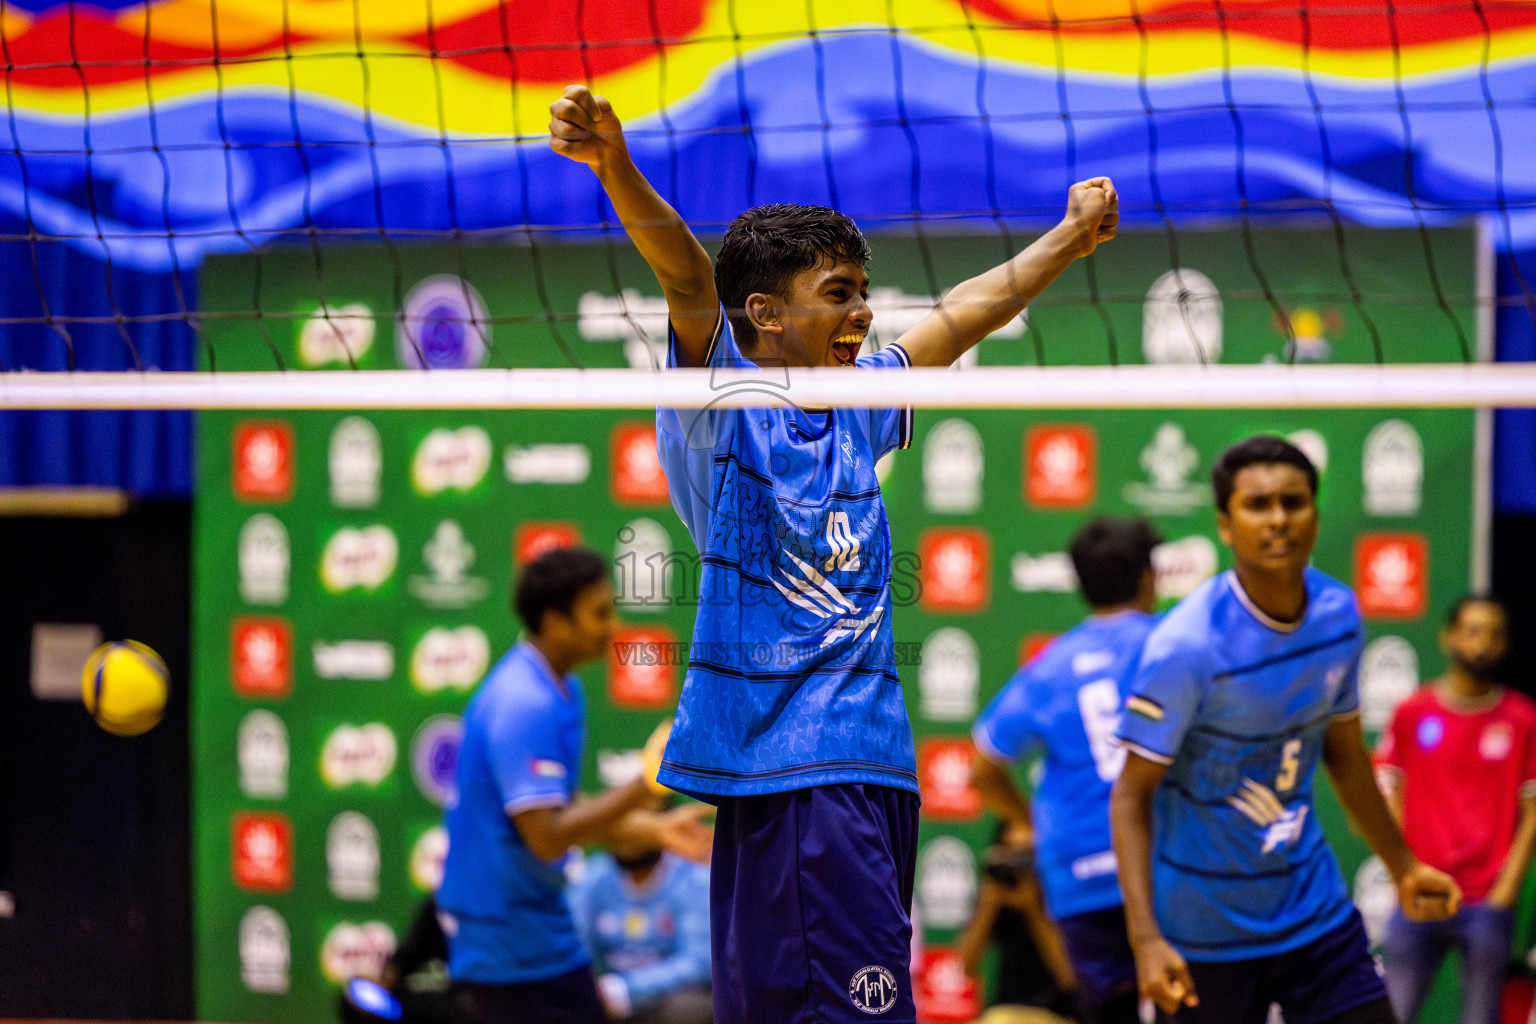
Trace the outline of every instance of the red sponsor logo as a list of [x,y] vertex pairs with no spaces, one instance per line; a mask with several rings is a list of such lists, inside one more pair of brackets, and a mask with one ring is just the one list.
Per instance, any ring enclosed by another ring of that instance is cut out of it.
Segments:
[[982,795],[969,783],[974,759],[974,748],[970,739],[928,739],[920,745],[918,760],[919,780],[924,814],[934,819],[971,820],[979,816],[983,807]]
[[988,533],[976,528],[945,528],[925,530],[920,539],[922,583],[921,603],[926,610],[941,612],[978,612],[988,605],[990,592],[991,545]]
[[669,499],[667,478],[659,458],[654,423],[623,423],[614,428],[610,448],[610,490],[615,501],[622,504],[641,505],[667,504]]
[[948,948],[932,947],[923,950],[915,975],[919,1019],[936,1024],[962,1024],[976,1019],[981,1013],[979,987],[976,979],[967,975],[959,953]]
[[670,707],[676,699],[678,651],[675,634],[668,628],[657,626],[623,628],[616,632],[609,662],[608,682],[610,699],[617,707],[628,708],[659,709]]
[[1080,508],[1092,503],[1096,493],[1097,467],[1097,440],[1094,428],[1086,424],[1042,424],[1030,427],[1025,436],[1023,473],[1025,498],[1033,506],[1044,508]]
[[233,437],[232,474],[233,491],[239,500],[254,502],[286,502],[292,496],[294,487],[293,455],[294,451],[294,437],[291,425],[285,422],[243,422],[236,426]]
[[519,525],[514,534],[513,546],[515,566],[522,566],[548,551],[557,548],[578,546],[581,542],[579,527],[575,523],[560,521],[556,522],[528,522]]
[[234,815],[232,831],[232,864],[235,883],[244,890],[268,892],[288,892],[293,887],[293,843],[292,826],[287,816],[279,813],[242,812]]
[[1024,666],[1034,661],[1059,634],[1046,632],[1038,632],[1029,634],[1022,638],[1019,649],[1019,666]]
[[1420,616],[1426,611],[1428,600],[1428,550],[1426,538],[1420,533],[1375,533],[1358,536],[1354,551],[1355,587],[1363,616],[1412,619]]
[[231,625],[231,679],[236,694],[249,697],[285,697],[291,692],[293,675],[291,626],[284,618],[243,616],[234,618]]

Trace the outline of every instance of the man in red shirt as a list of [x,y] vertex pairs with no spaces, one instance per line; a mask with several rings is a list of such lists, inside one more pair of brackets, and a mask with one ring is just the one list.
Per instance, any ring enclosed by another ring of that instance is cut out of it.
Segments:
[[1416,856],[1453,876],[1466,898],[1458,914],[1442,922],[1413,922],[1396,910],[1389,924],[1385,942],[1386,985],[1395,1010],[1403,1024],[1413,1024],[1432,980],[1448,948],[1458,949],[1462,967],[1460,1024],[1496,1024],[1502,983],[1513,940],[1515,908],[1536,841],[1536,702],[1499,684],[1493,674],[1506,649],[1506,613],[1499,601],[1469,595],[1454,603],[1441,634],[1441,647],[1450,662],[1446,674],[1399,704],[1376,752],[1378,778]]

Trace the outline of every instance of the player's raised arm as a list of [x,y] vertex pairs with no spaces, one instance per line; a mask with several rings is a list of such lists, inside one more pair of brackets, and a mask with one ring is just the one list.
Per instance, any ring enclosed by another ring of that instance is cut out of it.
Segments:
[[1119,220],[1118,197],[1110,178],[1098,177],[1073,185],[1069,191],[1067,211],[1061,222],[1010,260],[954,287],[931,313],[898,340],[915,365],[947,366],[986,336],[1003,327],[1047,287],[1072,262],[1093,252],[1097,245],[1115,237]]
[[620,121],[605,98],[593,94],[584,86],[571,84],[551,106],[550,144],[553,151],[592,168],[633,243],[650,266],[664,292],[678,345],[677,358],[684,365],[702,365],[720,312],[710,258],[677,212],[655,191],[630,158]]

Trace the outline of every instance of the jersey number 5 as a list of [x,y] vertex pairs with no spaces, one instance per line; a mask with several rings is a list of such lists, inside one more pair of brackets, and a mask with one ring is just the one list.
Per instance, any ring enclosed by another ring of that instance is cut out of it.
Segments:
[[1276,793],[1282,793],[1293,788],[1295,784],[1299,765],[1299,757],[1302,747],[1302,739],[1296,738],[1288,741],[1282,746],[1280,770],[1277,775],[1274,789]]

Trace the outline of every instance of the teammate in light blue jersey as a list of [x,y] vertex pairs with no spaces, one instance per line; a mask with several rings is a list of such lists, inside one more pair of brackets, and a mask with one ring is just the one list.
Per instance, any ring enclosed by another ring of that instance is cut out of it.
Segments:
[[1142,992],[1180,1024],[1261,1024],[1277,1002],[1288,1024],[1392,1024],[1394,1017],[1360,922],[1313,811],[1314,769],[1321,758],[1351,819],[1394,877],[1404,911],[1425,920],[1453,914],[1460,895],[1452,879],[1414,858],[1377,788],[1361,733],[1356,672],[1363,637],[1357,603],[1348,588],[1307,565],[1317,538],[1316,471],[1304,454],[1281,438],[1259,436],[1229,447],[1213,469],[1219,534],[1232,551],[1236,568],[1208,581],[1166,615],[1146,641],[1118,735],[1130,753],[1112,797],[1112,819],[1128,925]]
[[909,979],[910,900],[915,860],[917,785],[911,736],[897,675],[891,629],[891,544],[873,463],[909,438],[911,421],[903,410],[799,410],[784,389],[786,367],[945,366],[1014,317],[1063,269],[1115,234],[1119,211],[1112,182],[1102,177],[1071,186],[1064,220],[1011,260],[950,290],[932,312],[881,354],[859,358],[871,325],[867,244],[851,219],[826,208],[780,205],[750,209],[729,226],[714,264],[676,212],[647,183],[628,154],[620,124],[607,102],[574,85],[552,107],[551,146],[593,169],[631,238],[657,277],[670,310],[669,367],[712,367],[723,386],[784,394],[781,406],[747,411],[658,412],[658,435],[675,507],[696,541],[702,564],[694,647],[661,777],[668,785],[718,801],[717,836],[711,873],[716,1019],[721,1024],[863,1021],[873,1014],[893,1024],[915,1019]]
[[[1127,755],[1114,739],[1126,687],[1154,618],[1155,582],[1151,556],[1160,539],[1147,521],[1101,517],[1088,522],[1074,537],[1070,552],[1081,590],[1094,612],[1086,621],[1054,640],[1037,658],[1014,675],[976,721],[972,734],[978,753],[972,779],[994,813],[1009,823],[1019,845],[1035,845],[1037,870],[1048,910],[1056,919],[1079,982],[1083,1015],[1091,1024],[1136,1024],[1139,1019],[1135,964],[1129,947],[1111,840],[1108,811],[1111,788]],[[1008,768],[1037,752],[1043,755],[1042,772],[1030,800],[1020,792]]]

